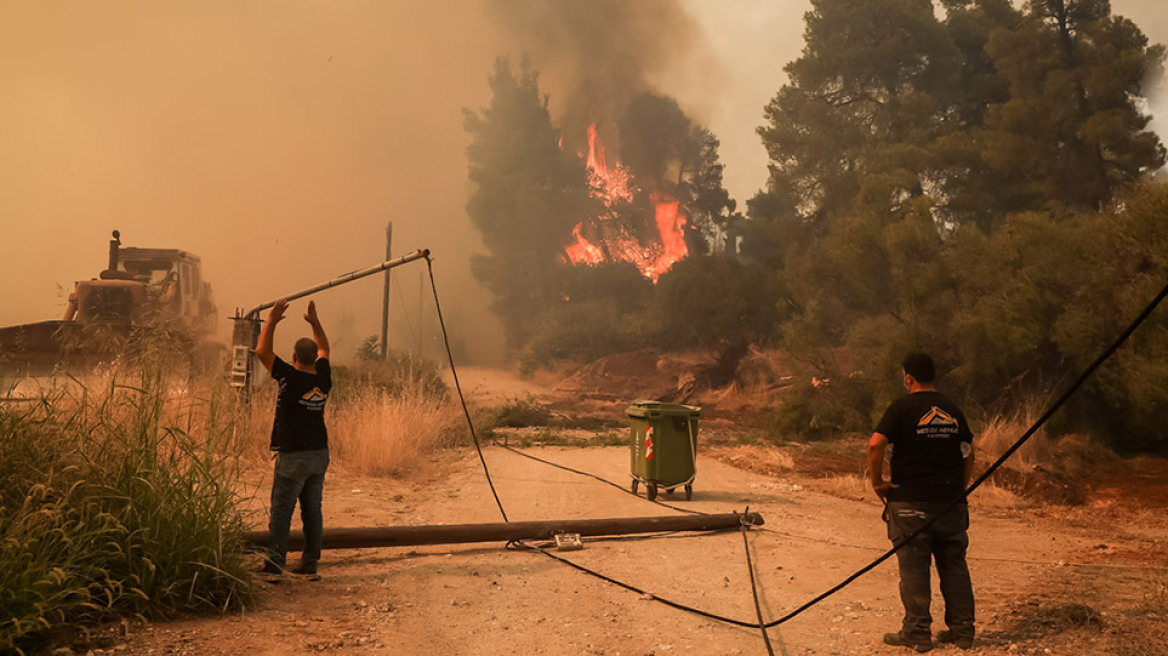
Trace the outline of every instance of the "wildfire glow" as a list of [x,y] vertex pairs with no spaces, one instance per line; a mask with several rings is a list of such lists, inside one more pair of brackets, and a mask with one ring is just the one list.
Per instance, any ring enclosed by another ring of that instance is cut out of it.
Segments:
[[638,189],[634,186],[629,170],[617,161],[610,170],[606,160],[605,150],[593,122],[588,129],[588,152],[586,162],[593,195],[602,200],[610,211],[598,219],[588,232],[594,236],[591,241],[583,235],[584,223],[577,224],[573,230],[574,243],[564,249],[569,261],[576,265],[596,265],[608,261],[633,263],[643,275],[656,283],[659,276],[689,254],[684,237],[685,218],[680,211],[681,205],[679,201],[665,194],[654,192],[649,195],[655,207],[655,224],[661,240],[656,243],[642,244],[610,220],[616,215],[612,207],[619,201],[632,202]]
[[575,243],[565,248],[567,254],[570,261],[574,264],[590,264],[594,265],[604,262],[605,258],[603,251],[598,247],[590,242],[581,235],[581,224],[577,224],[573,231],[575,239]]

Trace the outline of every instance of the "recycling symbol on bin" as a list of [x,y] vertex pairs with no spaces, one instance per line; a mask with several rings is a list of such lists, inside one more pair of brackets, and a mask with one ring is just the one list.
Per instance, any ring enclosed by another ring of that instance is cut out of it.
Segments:
[[645,456],[646,460],[652,460],[654,455],[653,440],[653,434],[654,430],[653,426],[647,426],[645,438]]

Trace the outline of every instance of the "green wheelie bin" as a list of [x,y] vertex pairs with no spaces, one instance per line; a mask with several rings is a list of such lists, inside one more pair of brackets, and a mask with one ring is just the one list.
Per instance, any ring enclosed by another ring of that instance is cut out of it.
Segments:
[[685,498],[691,500],[696,467],[696,452],[698,424],[702,409],[698,407],[641,400],[636,401],[625,410],[630,422],[630,458],[631,490],[636,494],[640,484],[645,483],[649,500],[656,499],[659,487],[669,494],[678,486],[684,486]]

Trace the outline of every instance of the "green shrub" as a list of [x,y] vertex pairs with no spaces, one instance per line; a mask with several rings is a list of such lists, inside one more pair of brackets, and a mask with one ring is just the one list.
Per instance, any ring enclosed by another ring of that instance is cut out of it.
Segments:
[[241,608],[249,598],[250,578],[243,563],[242,523],[233,489],[238,478],[232,422],[221,420],[223,399],[187,399],[181,411],[167,402],[170,391],[165,378],[147,376],[137,388],[112,383],[93,396],[86,390],[54,390],[27,407],[0,406],[0,545],[0,652],[39,648],[60,630],[125,617],[168,617],[188,612],[224,611]]
[[818,440],[842,433],[870,431],[874,425],[871,419],[873,408],[873,385],[857,376],[822,381],[802,383],[785,392],[780,405],[773,409],[764,426],[765,434],[770,441],[781,444],[789,441]]
[[660,278],[654,299],[654,314],[659,331],[658,342],[662,348],[672,350],[713,347],[725,342],[758,343],[773,335],[778,321],[778,300],[776,276],[759,265],[750,265],[728,256],[717,255],[704,257],[693,257],[680,261]]
[[551,410],[529,395],[526,399],[512,400],[501,406],[492,409],[487,415],[488,425],[493,428],[499,428],[503,427],[516,428],[536,426],[547,426],[551,419]]

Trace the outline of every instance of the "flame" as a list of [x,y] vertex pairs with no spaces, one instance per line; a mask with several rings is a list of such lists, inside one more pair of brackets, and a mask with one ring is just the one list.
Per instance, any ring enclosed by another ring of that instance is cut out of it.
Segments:
[[597,219],[591,233],[598,236],[603,248],[583,236],[583,223],[577,224],[573,230],[574,243],[564,249],[567,259],[574,265],[596,265],[608,261],[634,263],[644,276],[656,283],[660,275],[669,270],[675,263],[689,255],[684,236],[685,218],[681,212],[681,202],[667,195],[656,192],[650,193],[650,199],[654,206],[655,225],[660,236],[660,243],[643,244],[610,221],[616,216],[612,206],[619,201],[631,203],[639,189],[634,186],[629,170],[617,161],[612,168],[608,167],[604,146],[597,133],[596,124],[592,123],[588,129],[588,150],[586,162],[593,195],[602,200],[609,211]]
[[583,264],[589,264],[594,265],[602,263],[605,259],[603,252],[600,248],[590,242],[581,235],[582,224],[577,224],[573,231],[576,242],[572,245],[565,248],[568,257],[571,262],[576,265]]
[[680,202],[666,195],[654,193],[651,198],[655,205],[655,221],[662,240],[663,250],[656,260],[648,270],[641,270],[655,282],[659,276],[669,270],[677,262],[685,258],[688,254],[688,247],[685,241],[684,228],[686,221],[679,211],[680,207]]
[[632,201],[636,190],[631,183],[631,175],[627,168],[619,163],[610,171],[607,165],[604,144],[599,140],[595,123],[590,123],[588,130],[588,138],[589,150],[586,161],[586,165],[589,172],[589,180],[595,195],[604,200],[606,206],[610,206],[619,200]]

